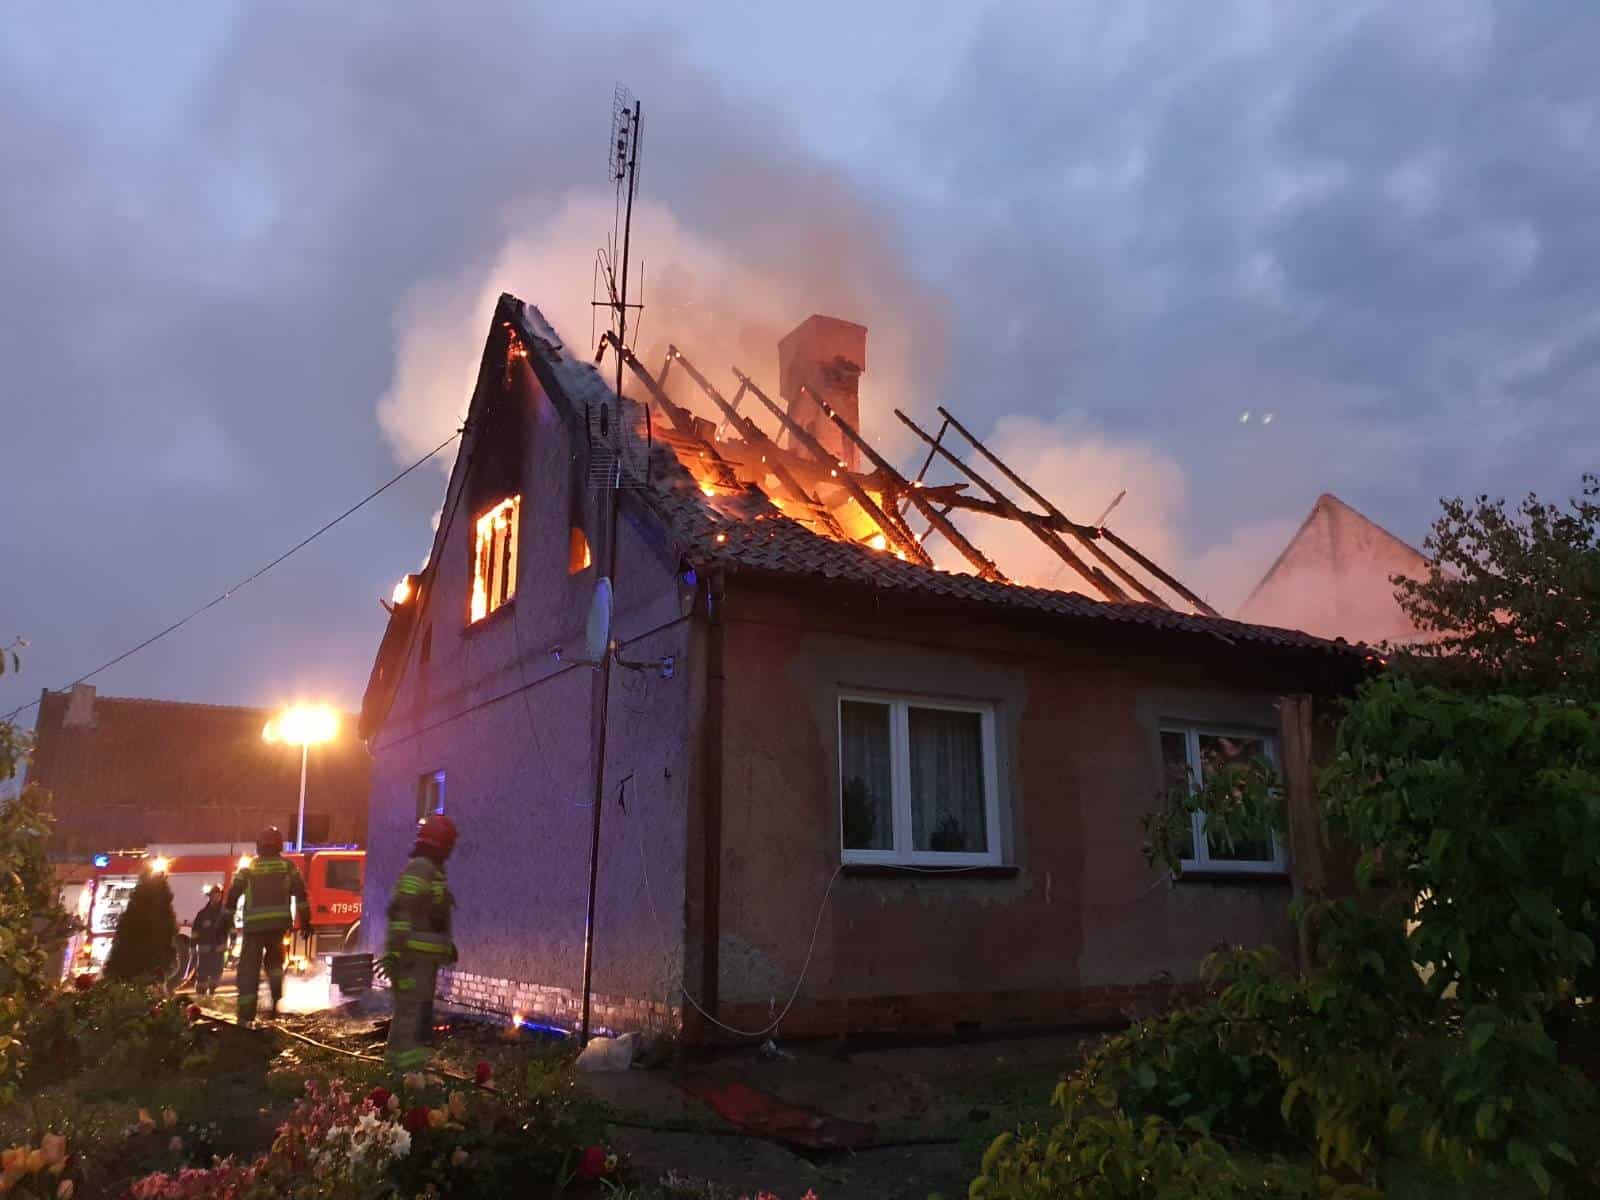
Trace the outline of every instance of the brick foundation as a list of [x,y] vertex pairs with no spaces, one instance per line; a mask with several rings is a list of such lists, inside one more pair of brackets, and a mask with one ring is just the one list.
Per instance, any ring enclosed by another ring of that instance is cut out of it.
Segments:
[[[575,1030],[581,1021],[581,994],[571,989],[452,970],[441,972],[437,996],[440,1003],[510,1018],[517,1013],[525,1019]],[[591,997],[591,1025],[613,1032],[646,1031],[678,1033],[683,1019],[680,1009],[644,999],[595,993]]]
[[[774,1036],[793,1038],[826,1037],[850,1033],[908,1036],[948,1036],[965,1028],[988,1033],[1077,1026],[1117,1026],[1196,1002],[1204,993],[1197,983],[1152,982],[1139,985],[883,996],[796,1001]],[[530,1020],[575,1030],[581,1018],[581,994],[571,989],[447,970],[440,975],[438,1002],[509,1019],[514,1013]],[[712,1026],[696,1013],[650,1000],[596,993],[590,1000],[593,1027],[611,1032],[646,1031],[677,1033],[693,1044],[734,1043],[743,1039]],[[739,1029],[758,1030],[769,1024],[775,1014],[760,1004],[723,1004],[716,1015],[721,1022]]]

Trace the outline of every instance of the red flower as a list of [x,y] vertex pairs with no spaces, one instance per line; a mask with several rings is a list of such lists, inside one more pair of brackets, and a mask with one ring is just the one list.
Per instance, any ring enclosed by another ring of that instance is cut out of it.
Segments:
[[408,1131],[414,1134],[419,1134],[426,1131],[429,1126],[429,1109],[425,1106],[416,1106],[406,1111],[402,1119],[402,1125]]
[[390,1090],[380,1086],[375,1088],[366,1096],[366,1103],[372,1107],[381,1110],[385,1108],[391,1095]]
[[190,1004],[186,1010],[186,1016],[188,1020],[192,1022],[200,1019],[203,1015],[202,1009],[196,1004]]
[[493,1074],[491,1065],[486,1061],[478,1061],[475,1067],[473,1076],[475,1083],[481,1086],[489,1082]]
[[579,1178],[586,1180],[598,1180],[605,1174],[606,1162],[606,1151],[601,1145],[592,1145],[585,1150],[578,1163],[577,1172]]
[[87,991],[95,984],[95,977],[88,974],[80,974],[74,977],[74,986],[77,991],[82,992]]

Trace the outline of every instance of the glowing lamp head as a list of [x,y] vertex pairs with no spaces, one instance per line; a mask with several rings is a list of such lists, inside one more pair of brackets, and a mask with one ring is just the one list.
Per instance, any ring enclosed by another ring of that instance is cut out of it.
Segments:
[[331,741],[338,733],[338,715],[331,707],[323,705],[298,705],[286,709],[267,722],[263,730],[263,737],[267,742],[303,746],[315,745]]
[[151,870],[154,874],[163,875],[167,873],[171,864],[170,859],[166,856],[159,855],[152,859],[150,864]]
[[253,856],[246,854],[239,857],[237,864],[237,869],[243,870],[249,868],[253,861]]
[[391,598],[393,603],[398,606],[406,604],[410,599],[413,593],[413,586],[410,576],[404,576],[398,581],[393,590]]

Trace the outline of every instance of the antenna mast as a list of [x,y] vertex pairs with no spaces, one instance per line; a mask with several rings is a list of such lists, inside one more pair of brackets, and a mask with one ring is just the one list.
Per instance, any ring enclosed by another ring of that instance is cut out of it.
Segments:
[[[614,594],[617,558],[619,492],[624,472],[622,450],[627,426],[622,395],[625,369],[629,353],[626,342],[628,309],[643,306],[627,301],[632,209],[636,191],[640,140],[641,105],[624,86],[618,85],[613,96],[611,137],[608,149],[609,173],[617,192],[616,210],[621,214],[621,270],[616,270],[618,231],[614,225],[610,246],[598,256],[609,297],[603,303],[613,311],[617,366],[615,419],[608,421],[603,404],[598,415],[598,430],[590,425],[591,471],[596,460],[606,458],[608,465],[608,485],[600,491],[599,513],[605,529],[604,570],[599,586]],[[580,1042],[587,1045],[590,1034],[595,919],[607,737],[607,715],[614,642],[608,632],[599,660],[594,700],[594,786],[591,811],[591,840],[584,945]],[[598,355],[603,355],[609,337],[601,340]]]

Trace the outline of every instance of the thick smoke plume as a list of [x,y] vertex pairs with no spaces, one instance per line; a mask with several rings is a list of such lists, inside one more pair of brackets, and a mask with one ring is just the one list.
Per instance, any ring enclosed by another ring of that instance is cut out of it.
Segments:
[[[922,448],[892,415],[896,406],[936,424],[935,405],[943,401],[938,298],[917,287],[904,267],[880,276],[855,269],[861,255],[883,259],[881,239],[866,245],[837,226],[818,231],[802,220],[790,240],[776,241],[750,229],[732,239],[694,230],[659,203],[643,199],[635,208],[634,247],[643,264],[644,310],[633,343],[645,364],[656,370],[674,343],[729,396],[736,386],[728,367],[738,365],[775,393],[777,340],[813,311],[840,316],[869,325],[868,368],[861,382],[863,433],[910,470]],[[399,458],[409,458],[435,445],[463,417],[496,297],[508,290],[538,305],[576,355],[591,353],[608,315],[596,310],[595,253],[612,228],[613,196],[602,191],[572,191],[547,216],[510,235],[488,266],[422,285],[409,296],[400,316],[395,382],[379,407],[379,419]],[[1075,520],[1093,521],[1121,491],[1127,493],[1109,521],[1118,532],[1226,610],[1240,600],[1295,527],[1291,519],[1250,526],[1226,538],[1185,539],[1183,517],[1189,483],[1180,464],[1151,446],[1109,436],[1087,422],[1067,417],[1055,422],[1005,413],[1000,396],[949,400],[996,452]],[[960,518],[967,530],[1016,582],[1077,591],[1088,586],[1020,525],[972,514]],[[676,400],[715,420],[721,415],[680,372],[670,385]],[[796,269],[795,246],[823,248],[838,274]],[[967,566],[941,539],[934,539],[938,565],[960,571]],[[978,458],[952,436],[949,443],[975,464]],[[942,464],[929,477],[942,480],[953,470]],[[757,410],[757,418],[776,434],[776,424]]]

